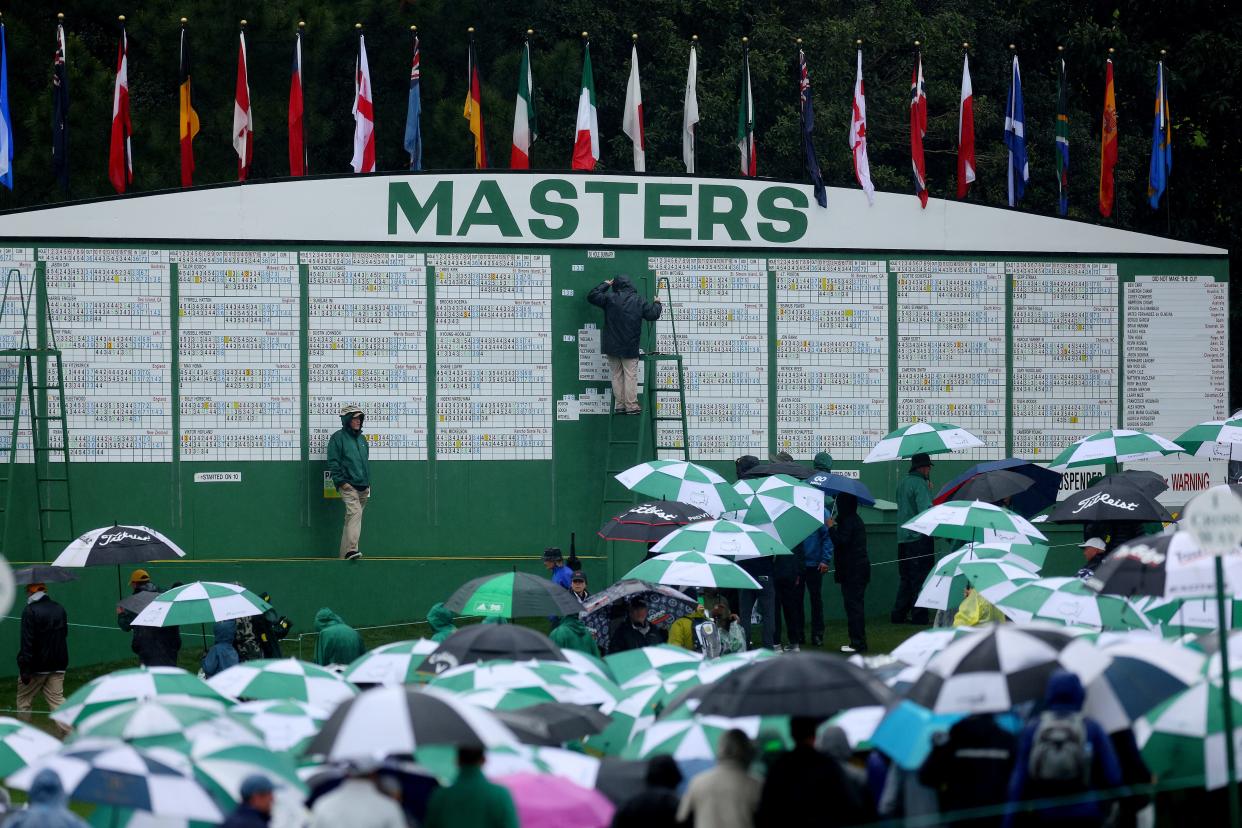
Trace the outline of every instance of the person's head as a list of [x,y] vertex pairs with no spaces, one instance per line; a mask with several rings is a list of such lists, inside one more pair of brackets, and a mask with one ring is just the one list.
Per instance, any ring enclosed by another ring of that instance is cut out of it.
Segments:
[[785,462],[787,463],[795,461],[792,455],[784,451],[780,451],[770,455],[771,462]]
[[261,774],[253,774],[243,780],[240,792],[242,802],[259,812],[270,816],[274,800],[274,786],[270,779]]
[[1079,545],[1083,552],[1084,557],[1088,562],[1105,552],[1106,546],[1104,540],[1097,536],[1089,539]]
[[928,453],[916,453],[911,459],[910,471],[919,474],[925,478],[929,478],[933,464]]
[[635,598],[629,602],[629,619],[632,624],[639,626],[645,625],[647,621],[648,609],[646,602],[641,598]]
[[714,600],[711,610],[711,616],[721,628],[726,630],[730,628],[732,614],[730,605],[725,597],[721,595],[717,595]]
[[484,751],[480,748],[474,747],[460,746],[457,750],[457,762],[459,768],[476,767],[481,767],[484,763]]
[[136,569],[131,574],[129,580],[131,588],[136,589],[143,588],[150,584],[151,580],[149,573],[143,569]]
[[753,455],[744,455],[735,459],[735,471],[738,479],[742,479],[747,472],[755,466],[759,464],[759,459]]
[[645,780],[648,787],[675,790],[681,783],[683,776],[674,757],[665,754],[655,756],[649,760],[646,772]]
[[26,586],[26,592],[28,596],[47,591],[46,585],[42,583],[32,583]]
[[58,807],[64,807],[66,799],[63,785],[57,773],[49,768],[44,768],[35,775],[28,793],[28,800],[31,806]]
[[542,558],[544,568],[550,571],[557,569],[563,565],[563,558],[561,550],[557,547],[548,547],[543,551]]
[[795,716],[790,719],[790,734],[795,745],[813,747],[816,739],[816,731],[823,720],[809,717]]
[[580,571],[576,571],[571,580],[571,588],[574,593],[580,595],[586,592],[587,588],[587,580],[585,574]]
[[842,728],[836,725],[831,725],[818,729],[814,744],[816,750],[840,762],[847,762],[852,758],[853,750],[849,742],[848,736]]
[[817,471],[831,472],[833,467],[833,458],[831,454],[825,451],[822,451],[815,454],[813,460],[813,469]]
[[857,514],[859,502],[855,495],[847,493],[842,493],[836,496],[835,502],[837,515],[838,519]]
[[744,766],[749,766],[754,756],[754,748],[750,739],[744,731],[735,728],[727,731],[722,735],[717,747],[717,759],[722,762],[735,762]]
[[343,428],[347,428],[355,432],[361,431],[365,418],[365,414],[359,406],[351,404],[343,407],[340,415]]
[[612,289],[617,292],[621,292],[629,290],[633,290],[633,284],[627,274],[618,274],[613,278]]
[[1074,673],[1062,670],[1058,670],[1050,676],[1046,687],[1045,702],[1045,707],[1050,710],[1067,711],[1081,711],[1085,697],[1085,691],[1079,677]]

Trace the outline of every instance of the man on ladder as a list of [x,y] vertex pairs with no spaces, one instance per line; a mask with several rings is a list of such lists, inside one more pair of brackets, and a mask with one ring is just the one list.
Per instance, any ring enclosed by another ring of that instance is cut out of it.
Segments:
[[662,305],[657,295],[652,302],[643,301],[627,275],[621,274],[598,285],[590,291],[587,298],[590,303],[603,309],[605,321],[602,337],[602,351],[609,363],[615,413],[636,415],[642,413],[637,398],[637,376],[639,357],[639,346],[643,320],[656,321],[662,314]]

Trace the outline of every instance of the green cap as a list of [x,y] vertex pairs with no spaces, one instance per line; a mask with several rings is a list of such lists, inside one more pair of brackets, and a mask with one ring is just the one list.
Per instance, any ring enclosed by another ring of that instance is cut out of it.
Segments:
[[819,452],[814,455],[813,462],[813,467],[815,470],[829,472],[833,469],[833,459],[830,453],[826,452]]

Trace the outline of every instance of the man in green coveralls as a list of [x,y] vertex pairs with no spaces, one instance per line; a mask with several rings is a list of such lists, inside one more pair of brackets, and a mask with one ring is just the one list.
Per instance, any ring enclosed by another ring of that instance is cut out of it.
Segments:
[[452,785],[435,790],[430,797],[423,828],[518,828],[519,824],[513,799],[508,790],[487,780],[481,771],[484,760],[483,750],[461,746],[458,750],[459,775]]
[[356,560],[362,557],[358,547],[362,524],[362,515],[370,495],[369,449],[366,437],[361,433],[365,415],[361,408],[355,405],[346,405],[340,415],[342,428],[333,434],[327,445],[327,464],[333,483],[345,505],[345,517],[339,551],[340,559]]
[[930,621],[927,609],[913,606],[924,581],[934,564],[934,548],[932,538],[903,528],[904,524],[932,506],[930,479],[932,463],[927,453],[913,455],[908,475],[899,482],[896,492],[898,559],[900,581],[890,620],[895,624],[909,623],[926,626]]

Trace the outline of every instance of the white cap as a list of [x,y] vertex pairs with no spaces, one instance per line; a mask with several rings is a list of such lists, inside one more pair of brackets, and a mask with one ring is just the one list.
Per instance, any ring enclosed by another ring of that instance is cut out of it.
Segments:
[[1093,537],[1078,545],[1081,548],[1098,548],[1102,549],[1106,547],[1106,543],[1099,537]]

